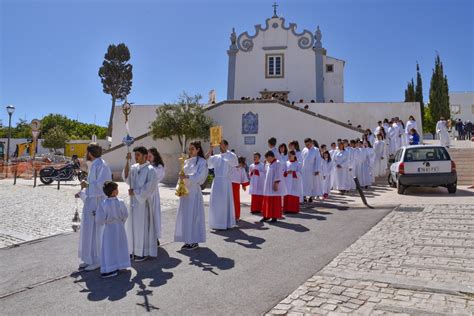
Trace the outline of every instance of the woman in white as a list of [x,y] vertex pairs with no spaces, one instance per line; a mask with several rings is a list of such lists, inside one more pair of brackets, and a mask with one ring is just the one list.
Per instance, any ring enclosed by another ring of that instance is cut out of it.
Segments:
[[377,139],[374,144],[375,159],[374,166],[374,176],[377,177],[384,176],[386,171],[387,164],[386,151],[385,147],[386,149],[385,143],[381,134],[377,134]]
[[409,143],[409,138],[411,129],[413,128],[416,130],[418,130],[417,123],[414,117],[414,116],[411,115],[405,125],[404,137],[406,138],[406,145],[410,144]]
[[184,175],[180,175],[180,179],[184,179],[185,184],[188,190],[188,195],[179,198],[176,226],[174,241],[186,243],[180,249],[187,250],[197,249],[199,243],[206,242],[204,202],[201,190],[201,186],[206,180],[208,173],[208,169],[200,141],[194,141],[189,146],[189,152],[190,158],[185,161],[184,166]]
[[372,185],[374,181],[373,171],[373,167],[375,158],[375,153],[370,143],[364,140],[362,151],[361,149],[362,155],[361,177],[359,180],[362,187],[368,188],[368,186]]
[[[153,167],[157,175],[158,183],[162,181],[165,175],[164,163],[160,154],[155,147],[153,147],[148,149],[148,160]],[[155,210],[154,219],[157,237],[157,242],[158,246],[160,245],[159,238],[163,237],[162,236],[161,213],[160,194],[159,190],[159,186],[157,186],[155,193],[153,197],[157,206]]]
[[334,167],[333,163],[331,159],[331,155],[329,151],[325,151],[322,155],[322,165],[323,187],[323,199],[327,199],[331,190],[332,184],[331,175],[332,177]]
[[449,147],[450,143],[449,135],[448,130],[447,121],[443,118],[445,117],[440,117],[440,120],[437,122],[436,127],[436,133],[438,134],[440,142],[440,145],[443,146]]
[[350,189],[350,186],[347,179],[349,178],[348,174],[349,172],[348,168],[349,164],[349,157],[348,152],[344,150],[344,145],[341,141],[338,145],[338,149],[334,157],[335,172],[334,185],[334,190],[339,190],[341,194],[343,194]]

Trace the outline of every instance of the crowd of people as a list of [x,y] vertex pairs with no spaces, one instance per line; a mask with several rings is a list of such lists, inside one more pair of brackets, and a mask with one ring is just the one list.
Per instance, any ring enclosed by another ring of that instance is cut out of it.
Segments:
[[[353,179],[357,177],[361,187],[367,188],[372,185],[377,177],[386,175],[389,159],[401,146],[420,143],[416,119],[411,115],[406,124],[398,118],[380,120],[373,132],[369,129],[358,139],[339,139],[328,146],[308,137],[301,149],[298,140],[278,144],[275,137],[268,138],[268,148],[262,153],[254,152],[252,163],[248,166],[244,157],[238,157],[233,150],[229,150],[229,143],[224,139],[217,148],[212,146],[205,153],[199,141],[191,142],[187,149],[188,157],[178,178],[184,181],[188,194],[179,197],[174,237],[174,241],[183,243],[182,250],[193,250],[206,240],[205,214],[202,188],[211,169],[213,176],[209,207],[209,229],[226,230],[237,226],[241,216],[240,203],[240,188],[248,190],[251,197],[250,213],[261,214],[260,222],[275,222],[283,218],[283,213],[298,213],[301,205],[309,204],[316,200],[324,200],[337,191],[342,194],[356,189],[356,183]],[[101,158],[102,148],[93,142],[87,148],[87,158],[90,162],[88,180],[81,183],[81,190],[75,197],[83,199],[84,205],[79,250],[79,256],[82,261],[80,268],[90,272],[100,267],[103,278],[115,276],[119,270],[130,267],[131,259],[139,262],[157,256],[157,250],[162,233],[159,182],[165,177],[165,165],[157,149],[140,146],[133,149],[135,164],[130,163],[132,155],[127,154],[122,176],[129,186],[128,193],[130,200],[128,207],[118,197],[118,184],[111,181],[111,172],[105,161]],[[439,128],[443,128],[441,120]]]
[[464,122],[460,119],[458,119],[455,124],[456,138],[459,140],[470,140],[473,136],[473,126],[472,121],[468,120]]

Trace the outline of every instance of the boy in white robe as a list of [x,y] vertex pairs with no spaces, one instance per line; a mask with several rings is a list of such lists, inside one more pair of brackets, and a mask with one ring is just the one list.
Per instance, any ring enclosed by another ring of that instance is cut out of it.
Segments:
[[271,150],[264,154],[267,162],[265,166],[265,173],[264,194],[262,210],[262,218],[260,222],[268,221],[271,217],[271,222],[275,222],[282,217],[282,197],[285,195],[286,187],[284,183],[283,169],[279,161],[275,158],[274,154]]
[[84,203],[81,227],[80,232],[79,250],[78,254],[82,262],[78,268],[88,271],[97,270],[100,266],[100,244],[102,229],[95,223],[95,216],[98,206],[106,197],[103,191],[103,186],[106,181],[110,181],[112,177],[110,169],[106,163],[101,157],[102,153],[102,148],[94,143],[90,143],[87,148],[86,159],[92,162],[89,169],[87,181],[81,181],[81,192],[75,195],[76,198],[81,198]]
[[351,188],[348,182],[348,178],[349,154],[345,149],[343,143],[338,143],[338,149],[334,157],[335,172],[335,176],[333,189],[339,190],[342,195]]
[[252,214],[253,213],[261,212],[262,208],[263,196],[263,190],[265,178],[265,167],[264,163],[260,162],[261,157],[260,153],[254,153],[253,156],[254,163],[250,165],[249,170],[250,185],[249,189],[249,193],[251,196],[251,206],[250,210]]
[[274,153],[275,157],[277,160],[281,160],[280,158],[280,154],[277,148],[276,147],[277,139],[273,137],[272,136],[269,140],[268,138],[268,149],[272,151]]
[[332,178],[334,166],[332,161],[330,152],[326,150],[323,154],[322,159],[322,166],[323,188],[323,199],[327,199],[329,196],[332,186]]
[[284,197],[283,210],[287,213],[298,213],[300,206],[299,204],[302,193],[302,182],[301,163],[297,160],[295,151],[291,150],[288,154],[289,159],[286,163],[286,168],[284,173],[286,190],[286,194]]
[[440,120],[437,122],[436,127],[436,132],[438,135],[440,141],[440,145],[442,146],[449,147],[450,143],[450,140],[448,130],[447,121],[443,118],[445,117],[440,117]]
[[302,162],[303,190],[304,202],[309,202],[310,204],[313,200],[313,196],[318,195],[318,193],[322,194],[321,192],[316,192],[316,182],[315,177],[320,177],[320,173],[321,159],[320,154],[318,149],[314,147],[313,140],[310,138],[305,138],[305,147],[302,151],[301,155],[302,159],[301,164]]
[[130,187],[129,191],[130,201],[130,212],[129,217],[126,223],[126,228],[129,246],[129,250],[134,257],[134,261],[138,262],[146,260],[150,257],[157,257],[157,245],[156,240],[157,234],[157,230],[154,218],[158,206],[154,197],[158,183],[157,173],[147,160],[148,152],[145,147],[140,146],[133,149],[136,163],[129,168],[129,161],[131,158],[131,153],[127,154],[127,161],[122,175],[124,180]]
[[249,185],[249,180],[245,168],[246,162],[244,157],[239,157],[238,160],[239,165],[232,169],[231,177],[232,181],[232,185],[234,204],[235,219],[238,221],[240,220],[240,186],[245,191],[247,186]]
[[191,157],[184,162],[184,174],[179,177],[184,180],[186,188],[188,189],[188,195],[179,197],[179,199],[174,241],[179,242],[184,242],[181,250],[192,250],[198,248],[199,244],[206,241],[205,218],[204,202],[201,189],[201,185],[205,182],[208,174],[208,169],[206,160],[202,149],[201,142],[197,141],[190,143],[188,152]]
[[206,154],[208,166],[209,169],[214,169],[214,178],[211,189],[209,209],[209,225],[211,229],[224,230],[234,227],[236,225],[234,205],[232,186],[231,177],[232,169],[238,166],[238,159],[235,154],[228,150],[229,145],[227,141],[223,140],[219,146],[220,153],[215,155],[211,155],[213,148],[211,145],[207,154]]
[[374,166],[374,176],[377,177],[385,176],[385,172],[387,165],[387,159],[385,149],[386,148],[385,143],[381,134],[379,134],[378,136],[377,134],[377,139],[374,144],[375,159]]
[[107,197],[98,207],[96,218],[96,223],[103,226],[103,232],[101,246],[100,259],[101,265],[100,269],[102,278],[107,278],[114,277],[118,275],[119,270],[128,268],[131,266],[127,239],[124,224],[128,216],[128,212],[123,200],[117,198],[118,192],[118,187],[117,183],[108,180],[104,185],[103,190]]

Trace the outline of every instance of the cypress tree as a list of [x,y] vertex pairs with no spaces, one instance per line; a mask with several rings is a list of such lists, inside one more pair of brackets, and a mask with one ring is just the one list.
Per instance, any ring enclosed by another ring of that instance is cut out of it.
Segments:
[[441,61],[439,55],[437,55],[435,61],[435,67],[433,70],[430,87],[430,102],[429,106],[430,108],[431,118],[435,123],[442,115],[447,121],[450,117],[449,98],[449,91],[447,78],[444,74],[443,66]]
[[415,102],[415,94],[413,78],[412,78],[411,82],[408,82],[407,87],[407,88],[405,91],[405,101],[403,102]]
[[421,117],[420,119],[423,123],[424,115],[424,108],[423,95],[422,80],[421,75],[419,69],[419,65],[418,62],[416,67],[417,71],[417,75],[415,93],[415,102],[419,102],[420,104],[420,109]]

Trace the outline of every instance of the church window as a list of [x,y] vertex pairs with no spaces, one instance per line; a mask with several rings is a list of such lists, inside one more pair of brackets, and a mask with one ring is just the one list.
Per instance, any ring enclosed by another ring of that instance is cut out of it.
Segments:
[[283,54],[267,54],[266,57],[266,78],[283,78],[284,69],[284,65]]
[[327,64],[326,67],[326,72],[334,72],[334,65],[332,64]]

